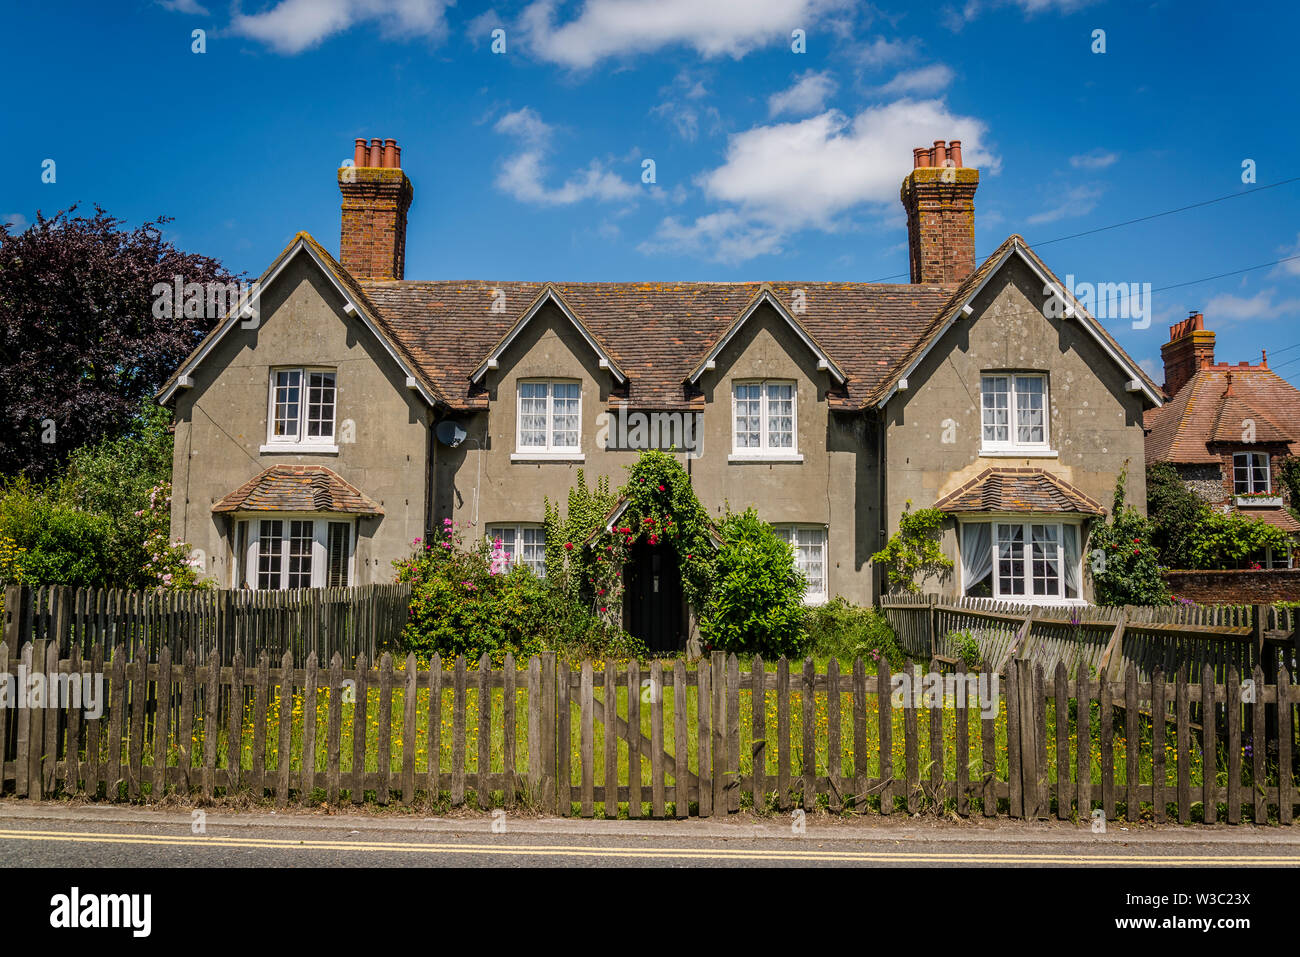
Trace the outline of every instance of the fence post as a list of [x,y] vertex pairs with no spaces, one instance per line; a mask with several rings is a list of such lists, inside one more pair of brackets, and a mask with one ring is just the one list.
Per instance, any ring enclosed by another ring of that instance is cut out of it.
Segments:
[[1027,820],[1037,817],[1040,809],[1040,776],[1045,775],[1045,768],[1040,767],[1038,740],[1039,728],[1037,698],[1040,688],[1031,664],[1027,658],[1019,658],[1014,661],[1017,671],[1019,750],[1019,761],[1021,777],[1021,793],[1023,804],[1023,818]]
[[543,652],[540,657],[541,669],[541,698],[533,704],[533,717],[539,721],[542,752],[541,783],[541,802],[543,807],[553,813],[558,813],[556,777],[557,756],[560,743],[557,738],[556,701],[557,694],[556,671],[556,652]]
[[932,662],[936,652],[936,622],[935,599],[931,594],[928,598],[928,612],[927,621],[929,637],[929,657]]

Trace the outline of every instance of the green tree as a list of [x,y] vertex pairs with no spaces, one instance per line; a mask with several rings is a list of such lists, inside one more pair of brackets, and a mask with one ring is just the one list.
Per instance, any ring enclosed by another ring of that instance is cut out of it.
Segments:
[[1194,556],[1194,546],[1198,531],[1209,509],[1206,504],[1191,491],[1171,463],[1159,462],[1148,466],[1146,471],[1147,513],[1149,517],[1151,542],[1158,552],[1161,564],[1169,568],[1190,569],[1199,567]]

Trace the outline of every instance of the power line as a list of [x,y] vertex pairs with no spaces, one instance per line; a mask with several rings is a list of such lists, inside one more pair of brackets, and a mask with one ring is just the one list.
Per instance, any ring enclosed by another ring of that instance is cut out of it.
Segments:
[[1211,205],[1231,199],[1239,198],[1299,181],[1300,176],[1292,178],[1203,201],[1109,225],[1100,227],[1042,242],[1031,243],[1032,246],[1040,247],[1125,226],[1152,220],[1185,211]]
[[[1270,184],[1266,184],[1242,191],[1127,220],[1040,242],[1026,242],[1029,246],[1036,248],[1119,228],[1164,217],[1188,210],[1200,208],[1233,199],[1247,196],[1300,181],[1300,175]],[[1254,269],[1300,258],[1300,256],[1293,256],[1238,271],[1165,287],[1164,290],[1225,277]],[[874,280],[870,282],[882,282],[911,275],[908,273],[900,273]]]
[[1187,281],[1153,289],[1152,292],[1164,291],[1192,285],[1240,274],[1262,268],[1300,259],[1300,254],[1268,262],[1223,273],[1199,279]]

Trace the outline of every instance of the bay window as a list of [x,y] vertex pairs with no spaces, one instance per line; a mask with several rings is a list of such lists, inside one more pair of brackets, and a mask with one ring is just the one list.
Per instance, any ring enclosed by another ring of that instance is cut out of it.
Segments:
[[274,518],[247,518],[237,522],[234,534],[234,562],[232,587],[277,590],[317,587],[348,587],[352,582],[354,532],[352,520],[332,520],[304,517],[283,516]]
[[962,560],[962,590],[965,595],[1032,602],[1081,600],[1081,526],[1072,522],[1000,520],[988,522],[974,521],[962,522],[959,546]]

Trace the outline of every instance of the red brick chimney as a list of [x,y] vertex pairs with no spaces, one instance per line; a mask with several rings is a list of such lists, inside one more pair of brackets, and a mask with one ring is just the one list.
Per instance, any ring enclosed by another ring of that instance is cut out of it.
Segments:
[[1202,313],[1193,313],[1189,317],[1170,327],[1170,340],[1160,348],[1165,370],[1164,390],[1169,397],[1174,397],[1199,369],[1215,365],[1215,332],[1204,329]]
[[902,183],[900,198],[907,213],[911,283],[959,283],[973,272],[975,263],[973,198],[979,182],[979,170],[963,167],[961,141],[944,142],[938,139],[931,148],[919,147],[914,150],[914,168]]
[[400,166],[401,152],[394,139],[385,140],[356,138],[353,167],[339,168],[338,179],[342,200],[340,263],[354,277],[360,279],[404,279],[404,267],[407,213],[413,197],[413,187]]

